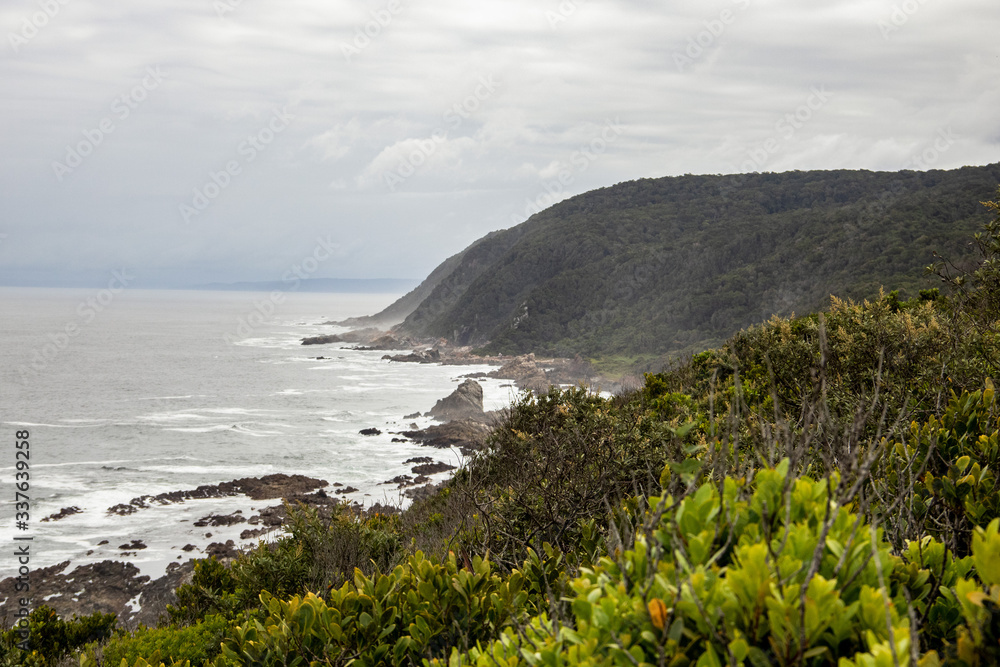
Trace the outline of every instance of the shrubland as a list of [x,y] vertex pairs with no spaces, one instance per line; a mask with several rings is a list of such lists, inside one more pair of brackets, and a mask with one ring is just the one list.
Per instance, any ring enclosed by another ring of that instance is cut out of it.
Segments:
[[993,218],[974,239],[978,262],[955,267],[942,260],[930,268],[941,284],[908,300],[884,291],[860,301],[833,299],[826,311],[799,317],[773,318],[660,373],[648,374],[640,390],[606,399],[576,387],[522,396],[493,428],[484,445],[439,491],[398,515],[363,514],[344,507],[325,520],[306,508],[293,508],[285,536],[225,563],[201,560],[160,627],[115,632],[99,620],[60,621],[47,616],[33,629],[36,653],[23,653],[5,636],[3,664],[53,665],[74,649],[82,666],[224,665],[659,665],[678,667],[830,665],[877,667],[998,664],[1000,655],[1000,402],[993,383],[1000,354],[1000,203],[990,202]]

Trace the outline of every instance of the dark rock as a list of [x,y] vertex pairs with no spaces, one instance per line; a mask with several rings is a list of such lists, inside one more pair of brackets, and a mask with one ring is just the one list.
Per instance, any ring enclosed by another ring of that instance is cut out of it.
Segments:
[[227,558],[235,558],[238,554],[235,548],[235,544],[233,540],[227,540],[225,544],[217,542],[209,544],[205,552],[208,557],[212,557],[213,556],[220,559]]
[[218,515],[212,514],[197,521],[192,525],[199,527],[212,526],[210,527],[229,526],[248,521],[239,511],[229,515]]
[[488,425],[476,420],[469,419],[449,422],[445,424],[431,426],[423,430],[407,431],[401,434],[424,445],[440,448],[447,448],[458,447],[463,454],[467,454],[482,448],[482,442],[491,430]]
[[82,513],[82,511],[79,507],[73,506],[71,507],[63,508],[57,513],[40,520],[43,522],[56,521],[74,514]]
[[322,335],[318,336],[303,338],[300,345],[321,345],[345,342],[344,338],[337,335]]
[[260,528],[256,529],[246,529],[241,532],[240,537],[241,540],[247,540],[259,537],[265,533],[269,532],[269,528]]
[[431,475],[455,469],[455,466],[449,465],[442,462],[435,462],[426,464],[418,465],[412,468],[411,472],[418,475]]
[[402,418],[408,420],[419,418],[422,415],[418,412],[407,415]]
[[103,540],[97,544],[100,546],[109,544],[109,541],[107,540]]
[[407,439],[403,438],[397,438],[393,437],[391,441],[393,443],[402,443],[409,442]]
[[148,547],[142,541],[137,539],[133,539],[131,543],[127,544],[120,545],[118,548],[121,550],[135,551],[145,549]]
[[469,379],[464,382],[449,396],[438,401],[429,413],[430,416],[442,421],[450,421],[480,417],[484,414],[483,407],[483,390],[481,385],[474,380]]
[[349,486],[342,488],[335,491],[336,494],[342,494],[355,493],[359,491],[359,489]]
[[[138,623],[155,626],[161,614],[165,614],[167,604],[173,604],[177,601],[174,591],[179,585],[188,581],[193,570],[193,560],[183,565],[174,563],[163,577],[152,581],[149,576],[141,575],[137,567],[129,563],[106,560],[98,563],[79,566],[69,573],[65,572],[69,565],[67,561],[51,567],[33,570],[31,574],[31,597],[36,600],[43,600],[63,618],[89,615],[96,612],[117,614],[120,627],[135,627]],[[12,577],[0,582],[0,600],[9,599],[16,595],[16,580]],[[128,603],[138,598],[138,607],[131,607]]]
[[387,355],[382,358],[395,362],[412,363],[438,363],[442,361],[442,356],[438,350],[434,349],[426,351],[415,351],[405,355]]
[[109,514],[128,515],[145,508],[154,503],[161,505],[183,502],[187,500],[203,498],[217,498],[241,495],[246,495],[255,500],[269,499],[287,497],[293,494],[301,494],[327,485],[326,481],[299,475],[273,474],[258,478],[243,478],[215,485],[202,485],[193,490],[168,492],[152,496],[143,496],[133,499],[127,504],[119,504],[108,509]]
[[192,544],[188,544],[183,547],[182,548],[183,551],[188,552],[192,551],[196,549],[196,546]]
[[377,436],[382,434],[382,432],[376,428],[368,428],[360,430],[359,434],[366,436]]
[[414,457],[404,461],[404,465],[411,464],[422,464],[431,463],[435,460],[431,457],[422,456],[424,457]]

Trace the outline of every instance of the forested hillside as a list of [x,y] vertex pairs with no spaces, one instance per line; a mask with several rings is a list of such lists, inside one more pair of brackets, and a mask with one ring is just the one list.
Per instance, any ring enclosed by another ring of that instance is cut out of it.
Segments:
[[479,240],[451,269],[400,326],[407,334],[442,337],[504,353],[540,352],[563,355],[651,357],[700,349],[718,343],[739,329],[772,316],[812,311],[827,306],[830,295],[856,299],[876,294],[881,286],[907,297],[932,284],[921,272],[937,251],[955,260],[968,257],[970,236],[987,218],[979,202],[990,198],[1000,178],[1000,164],[947,171],[912,172],[820,171],[718,176],[685,176],[633,181],[589,192],[559,203],[518,226]]

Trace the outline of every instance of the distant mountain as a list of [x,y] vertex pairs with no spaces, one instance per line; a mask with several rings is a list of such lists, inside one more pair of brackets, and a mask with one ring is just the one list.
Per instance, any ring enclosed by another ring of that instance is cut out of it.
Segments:
[[934,260],[933,251],[958,260],[969,255],[971,236],[989,217],[979,202],[992,198],[1000,181],[1000,164],[943,171],[914,172],[826,171],[672,177],[628,182],[579,195],[549,208],[514,228],[493,233],[446,261],[394,312],[396,317],[411,310],[397,329],[411,335],[441,337],[507,354],[531,351],[563,355],[647,357],[699,350],[717,344],[737,330],[776,314],[805,313],[824,307],[830,295],[858,299],[876,295],[881,286],[908,296],[934,284],[922,271]]
[[263,292],[276,291],[286,292],[291,291],[319,293],[374,293],[391,294],[410,290],[417,281],[402,279],[318,279],[297,279],[293,281],[214,283],[194,286],[190,289],[221,291],[259,291]]

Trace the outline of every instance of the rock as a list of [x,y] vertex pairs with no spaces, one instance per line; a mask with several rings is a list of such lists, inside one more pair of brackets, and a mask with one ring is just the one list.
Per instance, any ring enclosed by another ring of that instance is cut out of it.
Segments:
[[202,485],[193,490],[177,491],[159,494],[155,496],[143,496],[133,499],[127,504],[120,504],[107,509],[110,514],[127,515],[146,508],[152,503],[164,505],[202,498],[217,498],[241,495],[246,495],[255,500],[280,498],[295,494],[305,493],[314,489],[329,485],[326,481],[299,475],[272,474],[259,478],[243,478],[215,485]]
[[233,540],[227,540],[225,544],[217,542],[209,544],[205,552],[208,557],[212,557],[213,556],[220,559],[227,558],[235,558],[238,554],[235,548],[235,544]]
[[407,431],[401,434],[424,445],[440,448],[448,448],[457,447],[465,455],[482,448],[482,443],[491,428],[485,423],[472,419],[454,421],[439,425],[433,425],[423,430]]
[[192,544],[188,544],[183,547],[182,548],[183,551],[188,552],[192,551],[196,549],[196,546]]
[[415,351],[407,355],[386,355],[381,358],[395,362],[426,363],[437,363],[442,361],[442,357],[439,350],[434,349],[427,351]]
[[192,525],[199,527],[209,526],[213,527],[224,526],[229,526],[248,521],[239,511],[229,515],[218,515],[212,514],[197,521]]
[[449,396],[438,401],[429,413],[430,416],[441,421],[450,421],[482,417],[484,413],[483,408],[483,388],[476,380],[467,379]]
[[268,528],[259,528],[257,529],[246,529],[241,532],[240,537],[241,540],[246,540],[256,538],[270,531]]
[[359,431],[360,434],[366,436],[377,436],[382,434],[382,432],[376,428],[366,428]]
[[411,464],[424,464],[433,462],[433,457],[414,457],[404,461],[404,465]]
[[422,413],[416,412],[411,414],[403,416],[403,419],[410,420],[418,418],[422,415],[420,414]]
[[418,465],[412,468],[411,472],[418,475],[431,475],[455,469],[455,466],[449,465],[442,462],[433,463]]
[[83,510],[75,506],[63,508],[57,513],[41,519],[42,522],[56,521],[71,515],[81,513]]
[[[176,603],[175,588],[185,581],[193,570],[193,560],[181,565],[173,562],[164,576],[155,580],[141,574],[137,567],[129,563],[106,560],[102,562],[80,566],[68,573],[69,561],[47,568],[31,571],[31,595],[34,600],[43,600],[63,618],[89,615],[96,612],[117,614],[120,627],[134,627],[139,623],[155,627],[161,614],[166,614],[166,605]],[[0,581],[0,600],[10,599],[17,594],[15,577]]]
[[118,546],[119,550],[135,551],[145,549],[148,547],[142,541],[137,539],[133,539],[131,543]]
[[301,339],[301,345],[321,345],[345,342],[344,338],[337,335],[321,335],[319,336],[309,337]]
[[348,486],[341,489],[335,491],[336,494],[344,494],[355,493],[360,490],[354,487]]
[[487,374],[491,378],[514,380],[520,388],[542,393],[548,390],[550,382],[544,370],[536,364],[534,353],[522,356],[518,356],[504,364],[501,368]]

